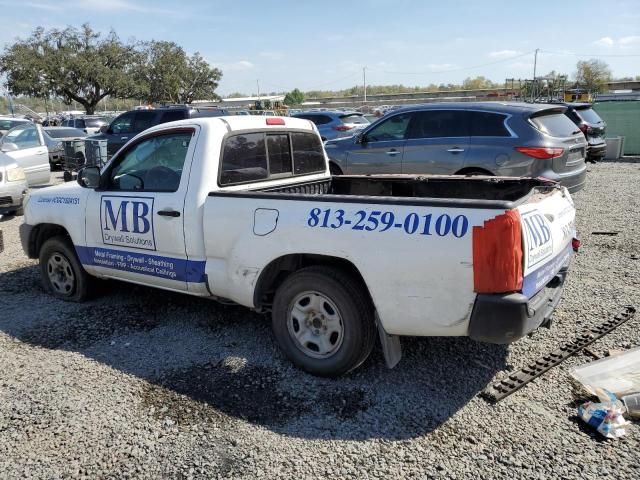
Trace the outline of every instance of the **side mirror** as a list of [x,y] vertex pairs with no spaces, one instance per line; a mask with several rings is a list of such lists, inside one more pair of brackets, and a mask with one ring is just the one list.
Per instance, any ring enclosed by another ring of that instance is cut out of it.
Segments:
[[89,188],[94,189],[99,186],[100,178],[100,171],[99,167],[95,166],[89,166],[81,169],[78,173],[77,177],[77,181],[80,186],[84,188]]
[[356,135],[356,144],[361,144],[363,145],[367,143],[368,141],[367,136],[363,133],[359,133],[361,134]]
[[109,125],[102,125],[99,130],[102,133],[108,133],[109,129]]
[[0,151],[4,153],[12,152],[15,151],[19,150],[19,147],[14,143],[8,142],[6,143],[2,143],[2,146],[0,147]]

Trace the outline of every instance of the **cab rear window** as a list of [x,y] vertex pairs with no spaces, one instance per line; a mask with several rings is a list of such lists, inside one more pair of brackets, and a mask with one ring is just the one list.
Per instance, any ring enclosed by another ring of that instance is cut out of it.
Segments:
[[224,143],[220,177],[219,181],[220,185],[231,185],[265,180],[274,177],[278,178],[324,172],[326,168],[323,148],[319,138],[314,134],[298,132],[270,132],[246,133],[229,136]]
[[531,123],[541,132],[553,137],[569,137],[580,132],[572,121],[562,113],[554,113],[549,114],[535,115],[530,118]]

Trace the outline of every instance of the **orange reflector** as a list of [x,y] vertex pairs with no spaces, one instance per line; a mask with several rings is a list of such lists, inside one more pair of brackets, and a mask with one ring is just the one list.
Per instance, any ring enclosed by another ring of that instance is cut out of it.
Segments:
[[269,125],[285,125],[285,122],[283,118],[276,117],[266,118],[266,124]]
[[510,210],[505,213],[485,222],[483,226],[473,226],[473,258],[474,292],[479,293],[507,293],[522,290],[523,276],[522,230],[520,216],[518,210]]

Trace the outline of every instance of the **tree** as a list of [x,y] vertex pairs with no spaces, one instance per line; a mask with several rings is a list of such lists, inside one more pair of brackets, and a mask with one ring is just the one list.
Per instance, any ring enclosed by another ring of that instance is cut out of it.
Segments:
[[462,85],[462,89],[467,90],[474,90],[481,89],[494,88],[497,86],[492,81],[488,79],[483,76],[479,76],[475,78],[469,77],[465,79]]
[[138,68],[137,77],[141,90],[140,95],[142,99],[149,103],[190,103],[195,99],[212,100],[218,100],[215,90],[222,75],[221,71],[215,68],[211,68],[200,54],[196,53],[189,57],[182,48],[173,42],[161,41],[151,41],[140,45],[144,58]]
[[587,61],[578,61],[576,67],[577,70],[575,74],[576,82],[591,92],[600,92],[611,79],[611,71],[607,63],[598,59],[591,59]]
[[300,90],[296,88],[288,93],[286,95],[284,99],[284,103],[289,106],[299,105],[303,103],[305,98],[304,94]]
[[105,36],[93,30],[87,23],[79,29],[68,27],[63,30],[54,29],[46,31],[40,26],[25,40],[19,40],[13,45],[6,47],[0,58],[0,73],[5,74],[9,91],[15,95],[28,95],[39,98],[48,98],[52,95],[60,97],[67,103],[75,101],[81,104],[89,115],[94,113],[96,106],[100,100],[107,96],[119,98],[133,97],[139,89],[132,74],[140,56],[134,46],[122,43],[113,30]]

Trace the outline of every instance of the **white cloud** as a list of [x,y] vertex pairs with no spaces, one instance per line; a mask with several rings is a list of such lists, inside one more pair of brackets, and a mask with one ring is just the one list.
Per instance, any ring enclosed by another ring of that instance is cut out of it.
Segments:
[[603,47],[609,47],[613,46],[615,42],[614,41],[611,37],[603,37],[598,40],[593,42],[594,44],[595,45]]
[[105,12],[132,12],[152,14],[185,16],[182,12],[165,9],[150,5],[146,5],[127,0],[77,0],[76,5],[79,8],[86,10]]
[[[240,60],[240,61],[229,63],[223,63],[219,64],[223,72],[236,71],[244,71],[248,70],[253,69],[255,65],[253,63],[246,60]],[[209,62],[213,65],[216,65],[215,61],[214,63]]]
[[633,45],[640,44],[640,36],[636,35],[632,36],[628,36],[620,38],[618,42],[621,45],[625,46],[629,46]]
[[505,50],[495,51],[490,52],[488,55],[491,58],[500,59],[504,59],[516,56],[521,54],[524,52],[514,50],[506,49]]

